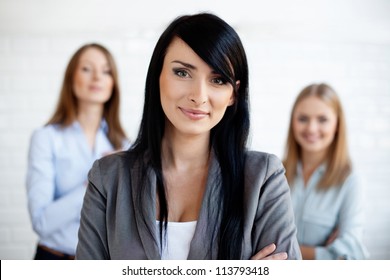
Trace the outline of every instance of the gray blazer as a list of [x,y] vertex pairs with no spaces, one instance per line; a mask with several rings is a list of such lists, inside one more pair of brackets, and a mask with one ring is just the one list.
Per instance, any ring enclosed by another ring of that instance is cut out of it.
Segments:
[[[156,179],[153,173],[149,173],[150,186],[144,202],[145,208],[140,210],[135,207],[139,185],[139,163],[133,159],[130,152],[126,151],[111,155],[96,161],[89,173],[89,185],[84,198],[79,233],[79,240],[76,252],[76,259],[160,259],[159,240],[156,223]],[[242,259],[248,259],[268,244],[275,243],[277,247],[277,252],[287,252],[289,259],[302,259],[296,236],[296,230],[288,185],[284,173],[284,169],[279,159],[274,155],[258,152],[248,152],[245,167],[245,198],[244,237]],[[214,182],[219,176],[220,169],[216,159],[212,156],[205,192],[199,217],[191,244],[188,259],[210,259],[215,258],[217,251],[217,246],[213,246],[210,252],[210,242],[212,237],[211,226],[218,224],[218,213],[214,212],[217,193]],[[143,219],[140,211],[144,212]]]

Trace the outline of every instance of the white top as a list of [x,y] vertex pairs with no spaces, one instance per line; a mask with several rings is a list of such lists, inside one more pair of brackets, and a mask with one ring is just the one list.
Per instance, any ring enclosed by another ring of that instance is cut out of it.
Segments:
[[[161,260],[186,260],[190,249],[190,245],[193,238],[197,222],[198,221],[191,221],[189,222],[168,222],[167,227],[166,239],[163,245],[163,250],[161,254]],[[159,221],[157,221],[157,230],[159,234]]]

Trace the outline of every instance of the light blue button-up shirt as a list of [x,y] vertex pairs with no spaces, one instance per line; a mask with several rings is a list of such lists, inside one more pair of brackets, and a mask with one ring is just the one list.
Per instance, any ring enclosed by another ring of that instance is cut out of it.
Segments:
[[33,228],[38,235],[40,244],[67,254],[74,255],[78,240],[78,233],[81,209],[87,185],[87,174],[95,160],[115,150],[107,138],[108,127],[105,121],[102,122],[96,136],[94,149],[92,151],[80,125],[77,121],[70,126],[63,128],[57,125],[48,125],[34,131],[32,135],[29,150],[27,176],[26,180],[29,212]]
[[[315,246],[315,259],[365,259],[367,254],[362,241],[364,219],[362,190],[355,175],[351,173],[342,186],[332,187],[324,191],[317,189],[317,185],[325,171],[326,165],[320,166],[312,175],[305,188],[302,173],[302,167],[298,164],[297,175],[291,189],[291,193],[297,229],[297,237],[300,245]],[[327,246],[325,244],[329,236],[336,228],[339,230],[338,236],[332,243]]]

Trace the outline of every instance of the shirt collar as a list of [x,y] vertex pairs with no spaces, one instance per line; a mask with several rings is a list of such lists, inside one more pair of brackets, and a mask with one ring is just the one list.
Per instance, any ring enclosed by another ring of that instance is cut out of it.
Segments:
[[[99,130],[102,130],[106,135],[108,132],[108,128],[109,130],[107,122],[104,118],[102,118],[99,128]],[[77,129],[81,129],[81,126],[78,120],[75,120],[70,126],[73,128]]]
[[[318,167],[316,169],[313,173],[314,174],[312,175],[317,174],[321,176],[325,173],[327,166],[327,165],[328,164],[324,163],[322,164]],[[301,175],[303,174],[302,167],[302,162],[300,161],[298,161],[297,168],[297,174]]]

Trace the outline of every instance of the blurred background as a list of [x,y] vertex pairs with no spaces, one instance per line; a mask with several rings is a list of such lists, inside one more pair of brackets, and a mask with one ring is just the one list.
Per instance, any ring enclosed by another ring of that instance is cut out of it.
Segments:
[[246,49],[250,68],[250,88],[252,119],[251,136],[251,148],[272,153],[282,158],[292,102],[300,90],[311,82],[328,82],[341,97],[347,118],[350,150],[356,171],[364,187],[366,203],[365,242],[370,254],[370,259],[390,259],[390,185],[389,181],[390,159],[390,0],[273,0],[222,0],[206,1],[148,0],[138,1],[116,0],[107,1],[99,0],[0,0],[0,259],[32,259],[35,251],[37,238],[32,229],[28,214],[25,185],[28,146],[32,131],[46,122],[53,112],[58,98],[64,72],[71,55],[82,45],[89,42],[97,42],[106,46],[113,54],[118,65],[122,93],[121,114],[122,121],[129,136],[135,139],[142,111],[144,86],[147,69],[153,48],[160,34],[172,19],[184,13],[213,12],[231,24],[238,32]]

